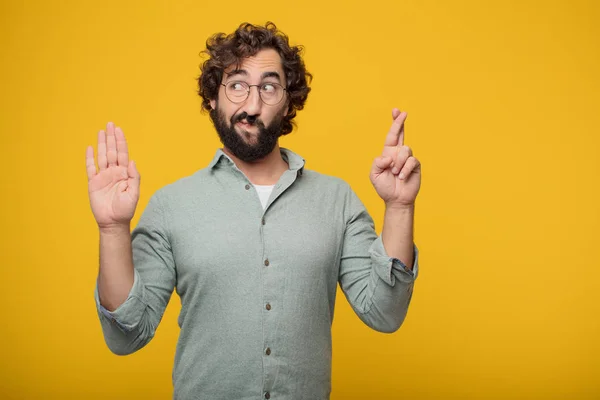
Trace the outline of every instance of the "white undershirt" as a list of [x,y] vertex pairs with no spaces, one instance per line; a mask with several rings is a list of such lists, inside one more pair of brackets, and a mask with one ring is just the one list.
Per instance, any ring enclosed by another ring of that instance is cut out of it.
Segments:
[[258,185],[254,184],[254,186],[259,196],[263,209],[265,209],[269,198],[275,185]]

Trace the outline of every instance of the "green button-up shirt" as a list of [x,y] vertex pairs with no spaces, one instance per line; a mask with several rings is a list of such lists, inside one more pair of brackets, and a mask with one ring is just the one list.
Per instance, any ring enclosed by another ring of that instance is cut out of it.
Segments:
[[181,330],[177,346],[173,372],[174,398],[182,400],[201,399],[311,399],[328,399],[331,389],[331,334],[337,282],[360,319],[375,330],[389,333],[397,330],[405,318],[418,268],[418,253],[416,248],[412,272],[400,260],[387,257],[380,237],[375,233],[373,221],[352,189],[342,180],[304,169],[304,160],[290,150],[280,149],[289,167],[279,179],[264,210],[253,186],[227,155],[219,149],[208,167],[162,188],[153,195],[132,234],[134,284],[126,301],[112,313],[101,306],[96,288],[95,295],[98,312],[107,346],[116,354],[127,354],[137,351],[152,339],[174,289],[180,295],[182,306],[178,321]]

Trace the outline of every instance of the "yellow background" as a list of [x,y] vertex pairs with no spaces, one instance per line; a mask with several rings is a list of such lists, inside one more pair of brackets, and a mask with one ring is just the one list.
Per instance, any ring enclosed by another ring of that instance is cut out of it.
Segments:
[[171,372],[178,330],[176,319],[181,303],[175,294],[153,341],[138,353],[125,357],[114,356],[104,344],[93,301],[98,255],[98,233],[88,204],[84,154],[108,120],[122,126],[142,176],[142,193],[134,223],[155,189],[206,166],[220,144],[206,114],[200,114],[195,80],[206,37],[216,32],[232,32],[243,20],[259,24],[271,19],[297,44],[304,44],[306,65],[315,77],[305,110],[297,118],[299,128],[281,142],[306,157],[308,168],[345,178],[368,207],[380,230],[384,208],[367,179],[372,160],[381,151],[394,106],[407,110],[406,141],[423,164],[423,185],[417,201],[415,236],[421,252],[421,268],[407,320],[398,332],[387,336],[364,327],[340,295],[334,322],[333,399],[600,399],[600,295],[599,212],[600,4],[595,1],[442,1],[246,2],[234,0],[161,2],[2,1],[0,8],[1,253],[0,298],[2,306],[0,399],[167,399],[172,395]]

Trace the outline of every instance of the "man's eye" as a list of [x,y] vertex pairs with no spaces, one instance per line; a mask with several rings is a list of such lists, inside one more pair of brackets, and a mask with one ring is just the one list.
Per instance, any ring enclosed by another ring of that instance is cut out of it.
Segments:
[[230,84],[230,89],[231,89],[235,91],[242,91],[244,90],[243,85],[239,82],[234,82]]
[[265,92],[274,92],[275,90],[275,86],[273,84],[267,83],[265,84],[263,84],[261,89]]

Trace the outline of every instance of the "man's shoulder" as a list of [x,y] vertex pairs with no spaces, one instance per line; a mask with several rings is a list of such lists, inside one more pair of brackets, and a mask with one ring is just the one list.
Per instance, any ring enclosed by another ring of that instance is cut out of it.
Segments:
[[180,178],[159,188],[155,193],[160,197],[173,199],[192,194],[195,192],[201,192],[204,190],[203,185],[207,183],[210,176],[211,170],[209,167],[205,167],[196,171],[193,173]]
[[350,184],[343,179],[342,178],[313,170],[303,169],[301,177],[301,182],[319,191],[325,191],[329,193],[335,193],[339,195],[346,195],[352,191]]
[[305,179],[319,184],[341,186],[349,186],[347,182],[341,178],[336,176],[313,170],[304,168],[302,171],[301,176]]

